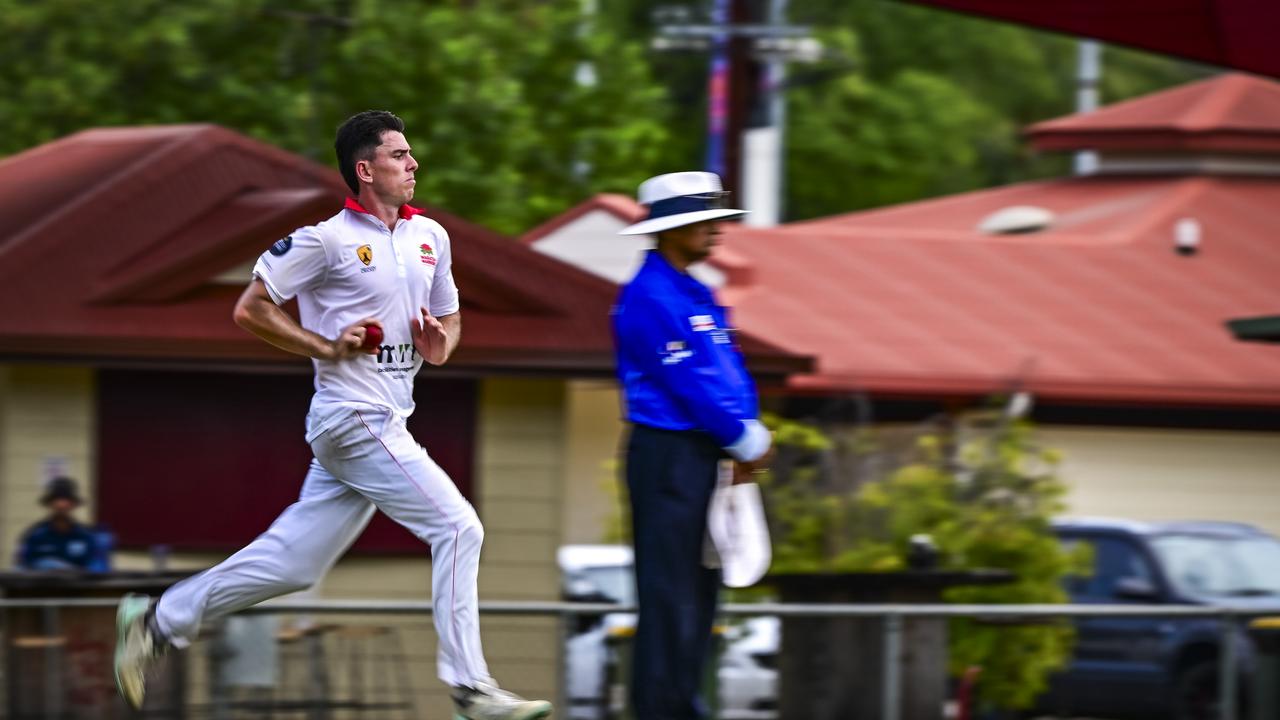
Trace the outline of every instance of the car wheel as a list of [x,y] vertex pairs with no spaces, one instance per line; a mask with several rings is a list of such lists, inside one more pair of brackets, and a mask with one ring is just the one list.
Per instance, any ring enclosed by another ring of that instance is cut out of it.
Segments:
[[[1182,672],[1178,677],[1175,689],[1174,704],[1174,720],[1218,720],[1220,716],[1219,668],[1216,662],[1210,661],[1193,665]],[[1247,696],[1242,686],[1237,694],[1237,717],[1249,717],[1245,705]]]

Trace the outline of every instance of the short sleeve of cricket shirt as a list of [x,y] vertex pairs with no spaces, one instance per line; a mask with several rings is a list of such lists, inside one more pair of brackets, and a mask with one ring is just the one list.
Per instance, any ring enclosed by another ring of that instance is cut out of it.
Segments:
[[429,311],[432,316],[439,317],[457,312],[460,306],[458,290],[452,275],[452,255],[450,238],[444,228],[434,221],[430,221],[432,233],[439,247],[433,249],[435,257],[433,282],[429,297]]
[[324,281],[329,265],[325,244],[319,231],[314,227],[304,227],[294,231],[291,235],[276,242],[260,256],[254,267],[253,274],[262,280],[273,300],[278,304],[283,304],[301,292],[315,287]]

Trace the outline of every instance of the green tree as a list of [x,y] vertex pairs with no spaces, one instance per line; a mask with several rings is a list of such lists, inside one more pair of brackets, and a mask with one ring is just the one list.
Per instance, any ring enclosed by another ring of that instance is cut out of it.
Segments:
[[0,140],[0,154],[12,153],[85,128],[112,125],[191,122],[218,122],[294,149],[303,144],[307,110],[306,83],[294,58],[303,40],[290,24],[265,16],[262,0],[208,0],[198,3],[173,3],[160,0],[137,0],[127,3],[96,3],[73,0],[24,1],[0,0],[0,30],[6,39],[0,46],[0,80],[7,90],[0,98],[0,114],[7,130]]
[[[667,139],[665,91],[651,79],[641,44],[615,37],[606,26],[586,27],[580,0],[506,1],[300,0],[287,6],[268,0],[206,0],[198,4],[149,0],[118,4],[63,0],[0,0],[0,28],[8,40],[0,49],[0,78],[7,88],[0,110],[7,123],[0,153],[11,153],[90,126],[212,121],[332,164],[331,130],[349,114],[369,108],[389,108],[406,118],[409,138],[423,166],[417,197],[508,233],[522,231],[598,190],[632,191],[657,162]],[[579,67],[592,66],[596,82],[578,82]]]
[[[203,0],[197,3],[137,0],[126,3],[93,3],[86,0],[0,0],[0,81],[7,87],[0,108],[7,132],[0,139],[1,156],[86,128],[107,125],[214,122],[331,164],[331,131],[348,114],[374,106],[404,115],[424,167],[418,198],[510,233],[523,230],[598,191],[633,192],[639,181],[653,173],[700,166],[704,152],[706,53],[658,53],[647,49],[653,32],[652,3],[629,0],[596,1],[593,14],[581,0]],[[787,165],[788,217],[800,219],[1064,172],[1065,160],[1030,154],[1017,135],[1023,125],[1071,111],[1075,45],[1071,38],[884,0],[791,0],[791,18],[817,27],[833,58],[814,67],[793,66]],[[1114,101],[1204,75],[1204,70],[1155,56],[1108,47],[1104,55],[1103,100]],[[577,81],[584,66],[594,68],[595,83]],[[682,0],[669,3],[699,11],[706,2]]]
[[[355,74],[363,65],[381,69],[380,83],[359,83],[342,94],[343,114],[368,106],[396,107],[414,130],[411,139],[425,168],[418,190],[428,200],[507,232],[518,232],[599,190],[630,192],[645,177],[667,135],[660,121],[666,97],[650,78],[638,46],[616,40],[600,27],[585,32],[579,2],[476,4],[470,8],[451,4],[437,5],[409,17],[396,10],[400,3],[383,0],[364,0],[357,4],[356,25],[340,47],[339,74]],[[592,66],[596,81],[585,85],[574,78],[584,62]]]
[[[791,4],[792,19],[813,25],[836,60],[811,69],[796,69],[818,80],[795,88],[788,94],[787,212],[790,219],[802,219],[1067,173],[1067,157],[1034,154],[1019,136],[1028,124],[1073,112],[1077,39],[1000,22],[883,0],[794,0]],[[1109,46],[1104,51],[1101,102],[1114,102],[1208,75],[1208,71],[1189,63]]]
[[[791,217],[804,218],[857,208],[872,207],[980,187],[989,180],[984,165],[990,158],[1014,153],[1013,135],[1005,116],[978,101],[946,77],[914,69],[904,69],[880,83],[859,72],[849,72],[821,84],[797,89],[790,96],[786,185],[789,191],[788,207]],[[827,44],[847,57],[857,57],[856,35],[849,30],[828,33]]]
[[[830,456],[851,443],[852,456],[876,454],[867,435],[831,438],[793,421],[769,420],[778,431],[782,472],[768,478],[765,485],[774,549],[773,572],[886,572],[904,569],[912,535],[928,534],[940,550],[940,566],[949,569],[999,568],[1013,573],[1012,584],[955,588],[946,592],[947,601],[966,603],[1059,603],[1068,601],[1061,584],[1065,576],[1082,569],[1087,558],[1061,548],[1051,531],[1050,519],[1061,510],[1065,487],[1056,477],[1057,453],[1036,445],[1031,427],[1024,422],[1005,422],[996,411],[967,417],[961,428],[919,435],[914,452],[901,462],[891,462],[882,478],[832,477]],[[1068,624],[998,626],[961,620],[953,625],[948,663],[955,674],[971,666],[982,666],[981,698],[991,706],[1026,708],[1044,688],[1048,673],[1063,666],[1070,654],[1073,632]],[[825,455],[829,462],[796,462],[796,457]]]
[[[1076,39],[996,21],[886,0],[790,0],[789,20],[813,27],[830,55],[815,66],[791,65],[789,72],[785,216],[796,220],[1066,173],[1070,169],[1067,156],[1035,154],[1019,135],[1028,124],[1073,112]],[[705,53],[650,53],[649,60],[681,110],[668,118],[673,137],[665,167],[702,165],[707,59]],[[1104,53],[1101,101],[1113,102],[1202,77],[1208,70],[1169,58],[1107,46]],[[636,0],[616,0],[600,5],[604,20],[620,34],[644,42],[654,33],[653,4]],[[709,4],[695,0],[671,0],[660,5],[682,7],[698,18]]]

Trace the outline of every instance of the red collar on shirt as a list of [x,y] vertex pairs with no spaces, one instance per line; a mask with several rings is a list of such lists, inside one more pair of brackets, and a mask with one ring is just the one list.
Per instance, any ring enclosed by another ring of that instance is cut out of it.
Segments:
[[[424,211],[406,204],[399,207],[399,218],[407,220],[416,215],[424,214]],[[350,210],[361,213],[373,215],[360,204],[357,200],[347,196],[345,203],[344,208]]]

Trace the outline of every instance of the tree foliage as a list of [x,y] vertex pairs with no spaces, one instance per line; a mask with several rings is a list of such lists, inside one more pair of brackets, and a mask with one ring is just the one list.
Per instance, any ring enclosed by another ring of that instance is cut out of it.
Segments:
[[[938,74],[906,68],[880,84],[861,74],[849,73],[818,85],[800,88],[791,95],[786,181],[790,215],[802,218],[967,190],[987,184],[986,164],[1016,151],[1009,120]],[[857,37],[850,31],[831,33],[827,47],[841,47],[845,55],[855,55]]]
[[[784,463],[764,482],[774,545],[773,572],[888,572],[906,569],[911,536],[928,534],[939,549],[939,567],[946,569],[998,568],[1010,571],[1016,580],[1003,585],[959,587],[947,590],[947,601],[966,603],[1059,603],[1068,601],[1061,584],[1066,575],[1082,570],[1085,558],[1062,548],[1051,531],[1050,519],[1061,510],[1065,486],[1055,477],[1056,453],[1036,446],[1031,426],[1023,422],[1005,422],[996,411],[969,416],[960,427],[918,435],[913,452],[884,463],[881,478],[835,471],[839,454],[864,460],[880,452],[867,435],[829,435],[795,422],[772,418]],[[1063,666],[1070,656],[1073,633],[1068,624],[998,626],[961,620],[952,626],[949,667],[957,674],[972,666],[982,667],[981,698],[991,705],[1026,708],[1044,688],[1048,673]]]
[[[367,0],[359,5],[356,28],[340,46],[340,63],[353,70],[362,66],[385,68],[381,83],[362,83],[341,94],[346,106],[338,116],[369,106],[399,108],[423,151],[426,196],[446,198],[445,207],[509,233],[520,231],[599,190],[630,192],[645,178],[667,136],[661,121],[664,93],[650,78],[639,46],[617,40],[600,28],[584,29],[579,2],[479,4],[470,9],[446,4],[407,16],[390,11],[396,3]],[[584,84],[575,79],[581,64],[590,63],[596,81]]]
[[[1026,125],[1073,112],[1075,102],[1076,38],[889,0],[789,0],[789,21],[811,27],[826,49],[826,57],[815,65],[791,64],[788,70],[784,216],[795,220],[1065,173],[1070,163],[1061,155],[1041,156],[1029,150],[1019,135]],[[681,109],[668,120],[675,140],[666,166],[696,167],[701,163],[707,59],[704,53],[651,53],[650,60]],[[1114,102],[1208,75],[1208,70],[1169,58],[1108,46],[1104,49],[1101,102]],[[646,40],[655,30],[652,2],[615,0],[600,5],[610,25],[628,36]],[[683,7],[698,20],[708,4],[694,0],[665,0],[659,5]]]
[[[792,220],[824,215],[1065,173],[1068,166],[1064,156],[1038,156],[1021,141],[1020,131],[1029,124],[1074,112],[1077,39],[998,22],[883,0],[795,0],[790,5],[794,21],[813,24],[832,57],[815,68],[794,67],[802,77],[788,94],[787,213]],[[1208,71],[1179,61],[1108,46],[1104,51],[1100,102],[1113,102],[1205,76]],[[805,73],[818,81],[804,83]]]
[[[406,2],[402,0],[302,0],[285,5],[267,0],[205,0],[197,4],[141,0],[128,3],[93,3],[74,0],[0,0],[0,79],[8,89],[0,104],[7,131],[0,141],[0,153],[11,153],[90,126],[212,121],[332,164],[332,129],[351,113],[370,108],[390,109],[406,119],[409,139],[422,166],[417,199],[446,208],[506,232],[519,232],[598,190],[631,191],[655,166],[667,139],[665,90],[651,78],[641,43],[616,37],[605,27],[586,24],[579,0],[544,0],[540,2]],[[590,65],[594,81],[584,82],[582,66]]]
[[[7,89],[0,102],[6,132],[0,138],[0,156],[91,126],[211,121],[331,164],[332,130],[348,114],[370,108],[391,109],[404,117],[422,167],[418,198],[507,232],[520,232],[598,191],[633,192],[639,181],[655,173],[699,167],[703,160],[707,55],[650,51],[654,4],[637,0],[436,0],[203,0],[197,3],[139,0],[97,4],[86,0],[0,0],[0,80]],[[829,52],[817,66],[791,66],[785,202],[789,219],[836,213],[1062,172],[1066,162],[1029,153],[1017,136],[1021,126],[1071,111],[1075,42],[1070,38],[883,0],[791,0],[791,20],[813,26]],[[1106,48],[1102,100],[1113,101],[1191,79],[1204,71],[1156,56]],[[673,0],[662,5],[686,6],[698,17],[706,2]]]

